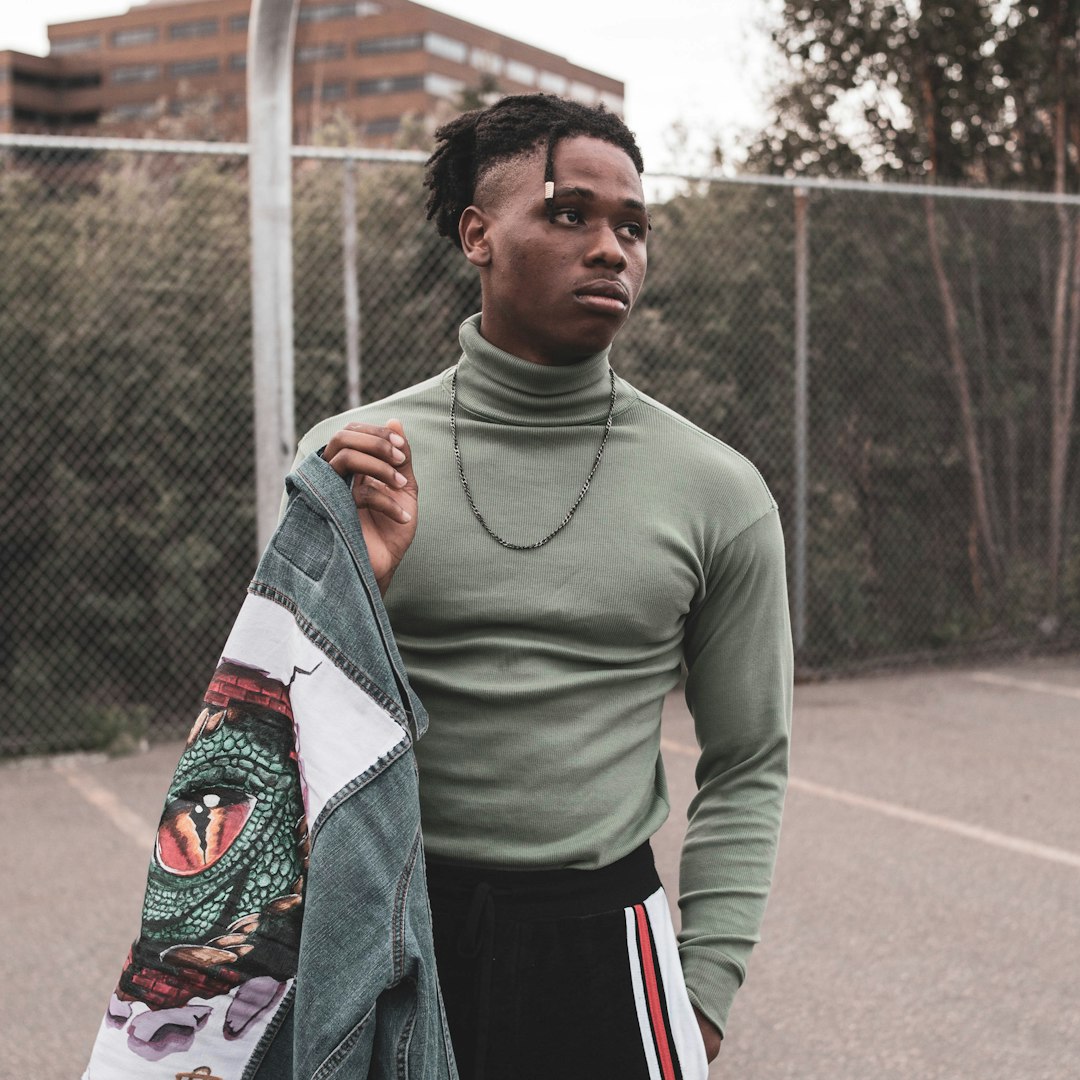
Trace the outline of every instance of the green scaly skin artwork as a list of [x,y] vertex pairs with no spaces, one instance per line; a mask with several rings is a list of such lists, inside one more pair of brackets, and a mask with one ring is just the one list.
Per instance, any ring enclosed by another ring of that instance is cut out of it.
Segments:
[[[109,1018],[121,1024],[131,1015],[130,1002],[141,1001],[154,1011],[182,1009],[194,998],[209,999],[249,983],[250,1002],[236,1010],[244,1026],[275,997],[282,984],[296,973],[308,840],[300,777],[294,752],[293,722],[287,687],[256,670],[225,662],[218,669],[175,772],[159,827],[145,895],[141,932],[122,973]],[[134,1037],[151,1043],[165,1026],[143,1023]],[[202,1022],[201,1006],[190,1006],[193,1032]]]

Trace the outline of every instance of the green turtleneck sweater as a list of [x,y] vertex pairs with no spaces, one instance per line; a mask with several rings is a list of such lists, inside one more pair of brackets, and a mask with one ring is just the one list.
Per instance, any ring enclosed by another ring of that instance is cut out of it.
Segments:
[[[732,449],[618,378],[612,431],[596,474],[571,523],[545,547],[527,552],[504,549],[483,531],[466,502],[456,468],[449,421],[451,370],[431,380],[316,425],[300,442],[300,457],[320,447],[348,422],[400,419],[410,443],[419,490],[417,533],[384,598],[410,679],[430,714],[430,729],[416,748],[426,849],[432,856],[474,864],[517,868],[600,867],[625,856],[654,833],[669,813],[659,734],[662,702],[686,665],[686,692],[701,749],[680,872],[680,956],[693,1003],[722,1030],[762,919],[771,878],[784,796],[791,703],[792,663],[782,535],[774,501],[754,466]],[[460,328],[457,423],[463,465],[477,506],[497,534],[514,543],[533,543],[558,525],[578,494],[599,447],[610,399],[608,351],[570,366],[543,367],[507,354],[483,340],[476,315]]]

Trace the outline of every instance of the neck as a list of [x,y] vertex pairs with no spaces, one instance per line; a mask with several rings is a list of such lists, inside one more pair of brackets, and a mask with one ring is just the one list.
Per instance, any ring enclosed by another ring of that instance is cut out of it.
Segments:
[[486,341],[507,354],[543,367],[569,367],[588,359],[593,354],[587,353],[563,356],[554,356],[530,347],[528,343],[512,340],[501,333],[495,320],[487,317],[481,312],[479,330]]
[[481,316],[476,314],[462,324],[459,335],[463,354],[458,369],[458,409],[476,417],[509,424],[563,426],[575,424],[604,423],[610,399],[610,370],[607,349],[571,364],[553,365],[530,361],[505,351],[487,340],[481,332]]

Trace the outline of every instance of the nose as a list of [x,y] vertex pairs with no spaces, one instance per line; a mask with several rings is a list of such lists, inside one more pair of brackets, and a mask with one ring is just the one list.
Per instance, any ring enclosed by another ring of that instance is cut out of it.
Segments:
[[587,264],[591,266],[603,266],[622,270],[626,264],[626,256],[618,237],[613,228],[605,222],[599,224],[591,232],[589,248],[586,257]]

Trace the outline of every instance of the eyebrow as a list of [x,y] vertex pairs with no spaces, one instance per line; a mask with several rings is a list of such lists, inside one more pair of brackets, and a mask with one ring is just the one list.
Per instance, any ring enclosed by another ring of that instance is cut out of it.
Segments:
[[[558,188],[555,192],[555,198],[563,198],[575,196],[586,201],[595,200],[596,195],[593,190],[577,186],[566,186]],[[636,210],[647,214],[647,208],[642,201],[631,198],[623,199],[622,205],[626,208]]]

